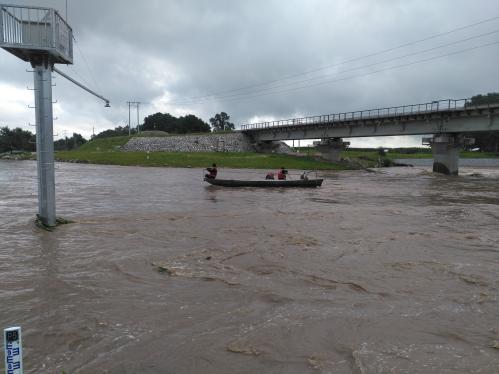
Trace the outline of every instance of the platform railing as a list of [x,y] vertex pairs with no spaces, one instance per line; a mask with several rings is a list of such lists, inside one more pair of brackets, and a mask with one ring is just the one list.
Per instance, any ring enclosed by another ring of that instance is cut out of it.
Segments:
[[9,5],[0,5],[0,46],[5,48],[53,50],[65,57],[71,60],[73,55],[72,34],[72,30],[65,20],[54,9],[41,7]]
[[2,20],[0,21],[2,25],[2,38],[0,42],[11,44],[19,44],[24,46],[41,47],[52,47],[51,39],[47,37],[52,35],[52,30],[53,18],[51,13],[51,9],[47,8],[6,5],[1,5]]
[[311,125],[349,121],[356,120],[386,118],[411,115],[426,114],[444,111],[463,109],[471,105],[471,99],[450,99],[435,101],[419,104],[380,108],[358,111],[347,112],[332,114],[297,118],[262,122],[242,125],[240,130],[254,130],[271,128],[276,127],[300,125]]

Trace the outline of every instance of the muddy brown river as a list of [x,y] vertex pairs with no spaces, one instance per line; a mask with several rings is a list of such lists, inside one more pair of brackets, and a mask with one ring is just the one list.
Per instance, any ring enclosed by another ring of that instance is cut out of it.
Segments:
[[[0,161],[0,329],[19,324],[23,329],[25,373],[340,373],[499,373],[499,168],[495,166],[462,168],[459,178],[431,174],[431,166],[323,173],[324,187],[316,189],[226,189],[203,184],[201,170],[64,164],[56,164],[58,215],[76,222],[48,233],[33,225],[37,207],[35,162]],[[220,169],[220,178],[259,178],[265,171]]]

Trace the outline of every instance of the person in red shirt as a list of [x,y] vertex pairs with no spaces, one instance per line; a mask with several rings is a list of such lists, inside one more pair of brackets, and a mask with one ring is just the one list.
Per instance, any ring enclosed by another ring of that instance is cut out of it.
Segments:
[[215,179],[217,175],[217,168],[215,163],[213,163],[211,168],[207,168],[208,173],[204,175],[206,179]]
[[288,172],[283,166],[281,169],[281,170],[278,171],[277,176],[279,180],[285,180],[286,178],[286,174],[287,176]]
[[274,178],[274,174],[273,172],[269,172],[266,174],[266,178],[264,179],[269,180],[273,180]]

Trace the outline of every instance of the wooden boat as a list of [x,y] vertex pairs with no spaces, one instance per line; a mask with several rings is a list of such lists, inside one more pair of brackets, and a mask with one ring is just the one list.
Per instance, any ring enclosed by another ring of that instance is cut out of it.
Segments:
[[307,188],[318,187],[322,185],[323,179],[308,179],[286,180],[238,180],[216,179],[205,178],[205,181],[212,185],[218,186],[229,187],[298,187]]

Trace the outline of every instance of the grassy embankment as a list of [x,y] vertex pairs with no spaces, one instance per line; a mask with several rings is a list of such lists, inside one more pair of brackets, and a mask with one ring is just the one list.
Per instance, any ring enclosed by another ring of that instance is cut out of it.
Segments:
[[[390,159],[418,159],[433,158],[431,151],[421,153],[410,153],[406,154],[406,153],[387,152],[386,157]],[[460,158],[499,158],[499,154],[493,153],[481,152],[462,151],[460,154]]]
[[[433,158],[430,149],[420,149],[413,153],[404,153],[393,151],[388,151],[384,159],[380,159],[377,150],[345,150],[341,155],[347,162],[333,163],[319,161],[314,156],[316,151],[313,147],[300,149],[300,155],[294,156],[275,154],[245,153],[199,152],[184,153],[178,152],[123,152],[118,149],[130,139],[126,136],[97,139],[88,142],[77,150],[56,152],[56,159],[60,161],[87,162],[87,163],[132,166],[192,167],[205,167],[215,163],[221,167],[234,168],[275,169],[284,166],[289,169],[318,170],[334,170],[357,169],[377,166],[380,160],[384,165],[389,166],[391,160],[400,159],[412,159]],[[460,153],[460,158],[498,158],[498,154],[492,153],[472,152],[464,151]]]
[[[385,157],[391,160],[400,159],[424,159],[433,158],[432,151],[428,148],[423,148],[415,150],[410,148],[407,153],[388,150],[385,155]],[[360,150],[346,150],[342,152],[342,157],[349,157],[354,158],[361,157],[364,155],[372,155],[369,157],[373,157],[373,155],[378,155],[378,151],[372,149]],[[499,154],[497,153],[478,152],[464,151],[460,151],[460,158],[499,158]]]
[[[434,158],[430,148],[401,148],[402,152],[398,151],[400,148],[392,150],[389,148],[384,157],[391,160],[400,159],[423,159]],[[366,157],[373,159],[377,159],[378,155],[378,149],[368,148],[366,149],[348,149],[342,152],[342,157],[347,158],[354,159]],[[488,152],[482,152],[460,151],[460,158],[499,158],[499,153]],[[312,154],[316,152],[315,148],[311,147],[303,147],[299,150],[305,154]]]
[[340,170],[374,166],[377,155],[370,160],[365,157],[359,160],[359,164],[345,163],[334,164],[326,162],[318,161],[312,156],[297,157],[277,154],[204,152],[183,153],[179,152],[123,152],[118,149],[130,139],[125,137],[112,137],[93,140],[82,146],[77,150],[56,152],[56,159],[60,161],[89,162],[87,163],[132,166],[152,166],[175,167],[206,167],[216,162],[219,167],[236,168],[277,169],[283,166],[289,169],[316,170]]

